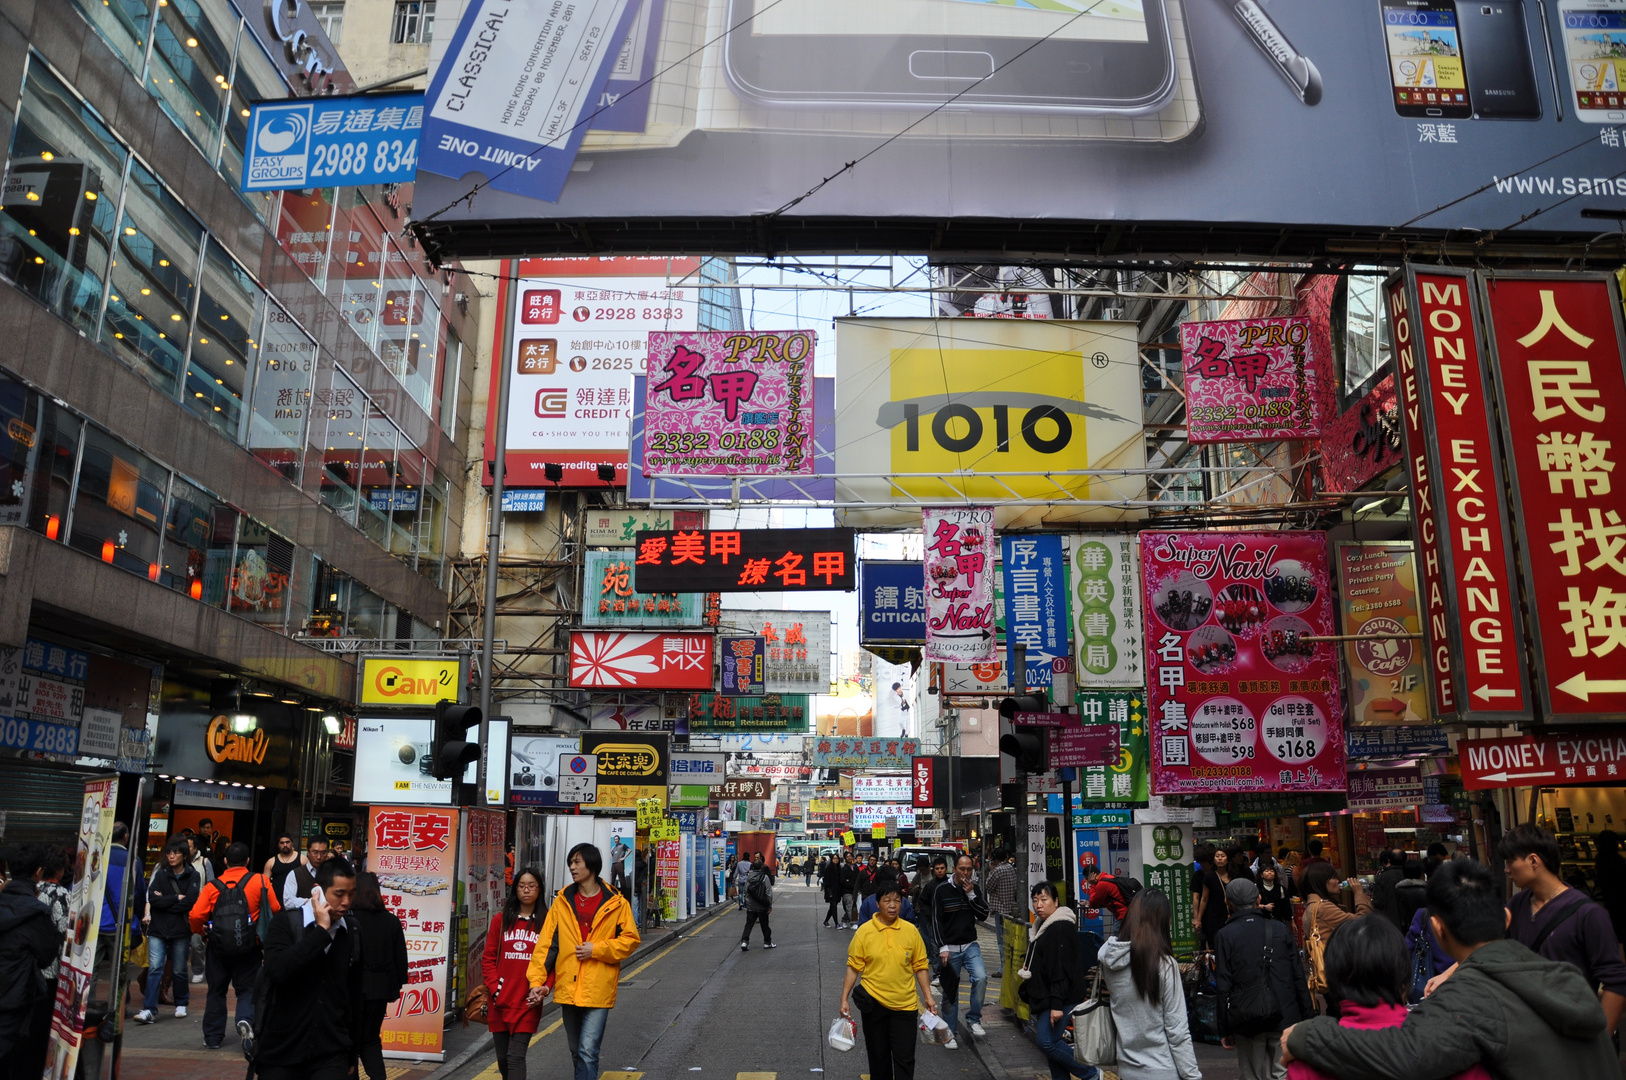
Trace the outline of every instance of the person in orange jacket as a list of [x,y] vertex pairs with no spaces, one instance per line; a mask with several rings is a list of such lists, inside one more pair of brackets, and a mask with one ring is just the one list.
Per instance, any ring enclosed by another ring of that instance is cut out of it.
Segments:
[[216,879],[204,884],[189,917],[191,932],[204,935],[207,944],[206,959],[207,996],[202,1026],[206,1049],[220,1049],[225,1033],[227,986],[237,992],[236,1023],[252,1023],[254,1016],[254,988],[263,957],[259,926],[262,905],[269,903],[269,913],[281,911],[281,905],[266,875],[248,872],[249,849],[245,843],[234,842],[225,851],[226,870]]
[[598,1080],[600,1050],[609,1011],[615,1004],[621,964],[642,942],[630,903],[601,879],[602,855],[596,846],[584,842],[573,847],[566,857],[573,883],[558,891],[545,920],[527,972],[529,1004],[541,1004],[550,993],[561,1004],[562,1018],[572,1059],[574,1080]]

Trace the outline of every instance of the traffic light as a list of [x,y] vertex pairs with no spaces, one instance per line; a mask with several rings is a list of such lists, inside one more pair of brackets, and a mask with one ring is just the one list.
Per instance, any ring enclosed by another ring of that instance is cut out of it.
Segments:
[[442,699],[435,706],[434,737],[431,753],[431,775],[440,780],[460,780],[466,766],[479,756],[480,748],[476,739],[470,738],[468,729],[479,726],[482,719],[481,710],[477,706],[459,705]]
[[1023,773],[1042,773],[1048,770],[1048,750],[1046,728],[1014,724],[1015,717],[1020,713],[1047,711],[1047,703],[1043,694],[1004,698],[999,705],[1000,720],[1013,723],[1012,733],[1001,735],[999,742],[1001,752],[1013,757],[1016,769]]

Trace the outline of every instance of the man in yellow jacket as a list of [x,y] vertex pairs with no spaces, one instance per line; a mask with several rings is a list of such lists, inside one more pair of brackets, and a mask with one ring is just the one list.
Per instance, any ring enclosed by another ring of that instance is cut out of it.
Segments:
[[566,859],[573,883],[558,892],[547,914],[527,972],[530,1004],[540,1003],[551,993],[560,1005],[574,1071],[573,1080],[598,1080],[600,1049],[609,1010],[615,1003],[621,964],[642,942],[631,907],[622,894],[609,887],[601,878],[602,856],[597,846],[583,842],[570,850]]

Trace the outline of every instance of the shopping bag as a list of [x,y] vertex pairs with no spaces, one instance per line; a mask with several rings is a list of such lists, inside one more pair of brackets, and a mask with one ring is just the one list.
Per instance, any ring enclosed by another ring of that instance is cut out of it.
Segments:
[[928,1045],[937,1045],[946,1044],[953,1036],[953,1032],[937,1013],[926,1011],[921,1014],[919,1024],[921,1041]]
[[852,1020],[838,1016],[832,1023],[828,1035],[828,1042],[831,1048],[843,1052],[850,1052],[856,1044],[856,1027]]
[[1074,1059],[1081,1064],[1095,1066],[1112,1066],[1116,1064],[1117,1034],[1109,1003],[1101,997],[1101,970],[1097,966],[1090,997],[1074,1009],[1072,1016],[1074,1029]]

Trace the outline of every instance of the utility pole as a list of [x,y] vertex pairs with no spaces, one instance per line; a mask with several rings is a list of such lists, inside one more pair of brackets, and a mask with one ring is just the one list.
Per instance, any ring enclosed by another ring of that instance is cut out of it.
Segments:
[[481,673],[479,742],[481,748],[477,772],[477,801],[483,803],[487,789],[487,757],[485,750],[490,740],[490,720],[493,708],[493,650],[498,592],[498,563],[501,540],[502,510],[511,383],[511,366],[515,318],[515,290],[512,282],[505,280],[500,284],[508,302],[502,307],[504,320],[502,352],[494,359],[499,371],[492,487],[488,515],[487,556],[480,664]]
[[[1016,801],[1015,827],[1019,873],[1019,886],[1018,901],[1023,911],[1027,910],[1030,885],[1030,849],[1028,833],[1028,813],[1027,774],[1018,770],[1018,777],[1021,790]],[[1026,676],[1026,645],[1020,642],[1013,645],[1014,659],[1010,679],[1015,696],[1019,698],[1027,695]]]

